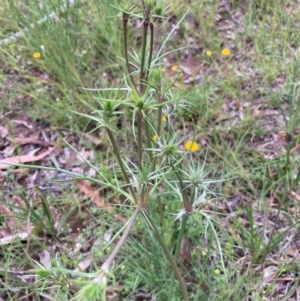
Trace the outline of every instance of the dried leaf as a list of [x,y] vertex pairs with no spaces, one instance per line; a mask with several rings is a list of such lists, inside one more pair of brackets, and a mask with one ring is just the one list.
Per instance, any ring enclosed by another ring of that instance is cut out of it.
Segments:
[[52,146],[52,144],[48,142],[37,139],[37,137],[23,137],[9,138],[9,137],[6,139],[16,144],[20,145],[31,144],[35,144],[40,145],[45,147]]
[[[106,203],[104,199],[99,195],[99,191],[95,188],[91,187],[91,186],[88,181],[82,180],[76,180],[77,183],[81,192],[82,192],[87,196],[100,208],[105,208],[108,213],[111,213],[112,211],[112,206],[110,203]],[[126,218],[118,214],[114,214],[115,218],[119,220],[122,224],[125,224],[127,220],[126,219]]]
[[7,229],[4,229],[0,230],[0,245],[2,245],[9,244],[17,239],[23,240],[27,239],[27,238],[30,234],[30,233],[26,231],[22,231],[15,233],[14,232]]
[[41,160],[46,157],[53,151],[54,151],[55,147],[51,147],[46,151],[36,156],[31,154],[29,155],[24,155],[11,157],[0,160],[0,169],[6,169],[15,164],[22,164],[30,162],[33,162]]
[[7,126],[1,126],[0,124],[0,138],[5,138],[8,134],[8,130]]

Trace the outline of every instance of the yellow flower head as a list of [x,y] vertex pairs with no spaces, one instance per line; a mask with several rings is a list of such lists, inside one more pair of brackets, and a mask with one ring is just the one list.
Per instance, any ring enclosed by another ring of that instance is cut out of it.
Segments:
[[208,56],[212,56],[212,51],[208,50],[206,52],[207,57]]
[[38,52],[34,52],[33,54],[33,58],[37,59],[41,57],[41,54]]
[[167,121],[167,117],[166,116],[162,116],[162,121],[165,122]]
[[157,141],[159,137],[156,135],[155,135],[152,137],[154,141]]
[[174,64],[171,68],[172,71],[177,71],[178,67],[175,65]]
[[221,273],[219,269],[215,269],[215,271],[214,271],[216,275],[220,275],[220,273]]
[[199,149],[199,145],[195,142],[190,140],[186,142],[185,145],[185,149],[189,151],[194,152],[198,150]]
[[230,49],[226,48],[225,47],[222,51],[222,55],[225,56],[229,56],[231,54]]
[[124,265],[123,265],[121,266],[121,270],[123,270],[127,267]]
[[166,71],[166,68],[162,68],[161,71],[164,72]]

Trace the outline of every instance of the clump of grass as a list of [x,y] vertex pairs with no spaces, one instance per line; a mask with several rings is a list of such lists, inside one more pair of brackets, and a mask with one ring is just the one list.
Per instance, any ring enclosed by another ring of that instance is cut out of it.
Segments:
[[[20,1],[5,1],[3,8],[4,13],[10,15],[11,19],[3,18],[8,39],[0,39],[1,49],[1,59],[6,72],[6,77],[12,77],[9,70],[14,70],[18,75],[18,80],[14,86],[17,91],[37,101],[32,101],[33,109],[29,111],[31,116],[36,119],[42,115],[47,116],[48,120],[62,127],[66,126],[73,129],[84,128],[87,124],[81,124],[81,120],[75,119],[71,110],[87,111],[90,99],[88,93],[80,88],[85,87],[95,87],[107,85],[112,77],[118,78],[122,69],[122,64],[116,64],[116,58],[122,56],[121,43],[121,32],[114,24],[114,14],[113,1],[90,2],[83,5],[82,1],[60,1],[52,0],[45,3],[34,1],[27,3]],[[14,100],[15,106],[26,107],[24,103]],[[56,114],[46,114],[50,111]]]

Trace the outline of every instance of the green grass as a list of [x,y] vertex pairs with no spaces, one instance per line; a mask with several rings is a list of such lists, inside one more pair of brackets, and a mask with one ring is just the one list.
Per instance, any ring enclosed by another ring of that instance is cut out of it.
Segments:
[[[187,10],[187,15],[166,46],[166,51],[189,46],[167,56],[162,65],[167,68],[166,76],[171,83],[175,77],[169,66],[191,66],[192,76],[201,75],[201,80],[185,85],[181,76],[172,91],[185,105],[174,108],[174,128],[179,137],[194,139],[200,144],[200,151],[193,156],[199,162],[204,162],[205,179],[219,180],[207,186],[213,193],[206,196],[206,204],[200,203],[188,220],[186,238],[190,245],[188,264],[180,268],[191,277],[186,279],[190,300],[271,300],[298,300],[299,261],[295,252],[299,243],[299,152],[290,150],[299,144],[299,39],[299,5],[288,1],[231,1],[231,13],[238,22],[234,22],[227,10],[217,5],[216,1],[208,0],[200,4],[192,1],[171,1],[156,29],[159,33],[155,39],[156,50]],[[107,91],[94,92],[82,88],[117,88],[123,86],[126,65],[123,59],[122,18],[111,4],[117,5],[118,1],[80,1],[61,12],[62,1],[20,1],[6,0],[0,10],[0,38],[4,39],[21,30],[28,29],[23,36],[0,46],[0,97],[0,117],[6,114],[27,115],[35,122],[43,121],[47,130],[59,132],[55,144],[63,151],[69,147],[63,137],[72,138],[68,143],[93,151],[94,158],[89,159],[111,183],[117,183],[121,173],[113,163],[112,150],[102,130],[97,129],[98,123],[83,116],[101,108],[103,98],[118,99],[123,93]],[[17,231],[28,222],[36,227],[29,241],[16,239],[0,247],[0,299],[11,300],[69,300],[86,284],[93,285],[91,281],[117,242],[109,242],[123,226],[104,209],[97,208],[85,193],[80,193],[76,182],[58,181],[57,174],[46,179],[47,171],[43,170],[38,177],[44,177],[45,190],[26,191],[29,184],[10,173],[0,177],[0,200],[3,205],[13,213],[13,220],[0,208],[2,231],[13,227]],[[107,275],[109,300],[136,300],[136,295],[167,301],[172,273],[169,263],[146,221],[139,216],[125,244],[114,263],[112,274]],[[164,219],[160,216],[155,196],[149,206],[151,217],[157,223],[172,254],[180,231],[180,219],[176,219],[183,207],[178,195],[162,187],[161,191]],[[100,184],[100,177],[97,173],[93,176],[98,182],[93,185],[107,201],[113,203],[113,211],[129,219],[134,208],[120,192]],[[136,155],[128,109],[120,120],[122,153],[133,161]],[[133,29],[128,44],[135,48],[143,32],[133,18],[129,23]],[[83,138],[87,133],[100,139],[101,143],[97,146]],[[183,300],[176,281],[172,300]],[[13,121],[9,121],[9,137],[18,133]],[[91,260],[87,268],[80,271],[75,269],[87,258]],[[225,47],[232,49],[230,57],[222,57],[221,50]],[[81,173],[90,171],[85,163],[80,166]],[[33,52],[41,52],[41,57],[37,60],[32,57]],[[287,140],[279,138],[279,131],[286,132]],[[20,196],[25,205],[21,208],[15,196]],[[40,256],[43,252],[51,257],[43,262]],[[53,12],[56,17],[38,22]],[[23,148],[19,146],[12,155],[21,154]],[[206,49],[212,51],[212,57],[205,56]],[[52,194],[53,188],[58,186],[60,193]],[[1,159],[7,145],[0,149]],[[87,291],[98,293],[95,287]],[[50,159],[45,165],[54,165]]]

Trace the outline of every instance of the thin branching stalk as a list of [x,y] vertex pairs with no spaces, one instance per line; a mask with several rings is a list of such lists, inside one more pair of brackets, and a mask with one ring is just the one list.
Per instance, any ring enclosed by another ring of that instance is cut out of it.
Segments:
[[146,74],[145,81],[148,81],[149,74],[151,66],[153,52],[154,38],[154,26],[153,22],[150,22],[150,39],[149,56],[147,72]]
[[122,235],[122,236],[115,247],[113,251],[101,266],[102,271],[108,273],[111,265],[116,256],[124,244],[132,226],[136,218],[142,207],[139,204],[130,218],[126,227]]
[[142,47],[141,63],[140,72],[140,93],[141,95],[144,94],[145,90],[145,86],[146,87],[144,82],[145,78],[145,74],[144,70],[146,58],[146,51],[147,41],[148,29],[150,21],[150,15],[151,11],[149,7],[146,4],[144,0],[141,0],[142,4],[144,13],[143,28]]
[[[162,105],[160,105],[158,109],[158,113],[157,128],[157,134],[159,138],[161,131],[162,114]],[[161,95],[161,91],[159,91],[158,98],[158,103],[161,104],[164,102],[164,98],[162,94]]]
[[119,148],[115,140],[115,138],[111,130],[107,127],[106,126],[106,130],[111,143],[112,143],[113,149],[117,159],[118,163],[120,167],[125,180],[128,185],[128,187],[132,196],[134,200],[135,204],[138,204],[138,200],[135,192],[134,189],[131,184],[123,163],[119,150]]
[[163,229],[165,222],[164,206],[162,201],[160,197],[160,196],[157,197],[159,212],[160,220],[160,224]]
[[139,110],[137,113],[137,122],[138,140],[138,162],[140,171],[143,163],[142,148],[142,129],[143,121],[142,123],[143,116],[141,112]]
[[146,20],[144,20],[143,25],[143,33],[142,52],[141,60],[140,73],[140,92],[141,96],[143,94],[145,90],[144,75],[145,74],[144,71],[145,62],[146,54],[147,36],[149,24],[150,23]]
[[128,41],[127,28],[128,18],[128,14],[124,12],[123,15],[123,27],[124,45],[124,54],[127,68],[128,72],[128,73],[130,77],[131,82],[135,90],[137,91],[136,85],[132,74],[130,68],[129,60],[128,55]]
[[[162,105],[159,106],[158,110],[158,114],[157,127],[156,131],[157,135],[157,139],[161,138],[160,137],[161,129],[162,113]],[[163,97],[160,93],[160,91],[159,90],[158,99],[158,103],[162,104],[161,103],[163,102]],[[153,172],[156,168],[157,158],[157,156],[155,156],[153,162]]]
[[146,10],[146,7],[145,0],[141,0],[141,3],[143,8],[144,14]]
[[184,214],[181,219],[180,231],[179,234],[176,247],[175,256],[175,260],[177,263],[179,255],[183,238],[185,233],[187,218],[188,220],[189,215],[185,214]]
[[[146,118],[145,120],[145,124],[144,122],[145,126],[146,134],[147,141],[147,145],[150,150],[151,146],[151,142],[150,127],[149,122]],[[153,156],[152,152],[149,152],[150,160],[151,163],[153,160]]]
[[[157,139],[159,139],[161,131],[162,112],[162,106],[160,105],[158,109],[158,113],[157,128],[156,133],[157,131]],[[161,227],[164,223],[164,211],[163,204],[160,197],[158,195],[158,199],[157,197],[159,211]],[[158,90],[158,103],[162,103],[164,99],[163,95],[161,95],[161,83],[159,83]],[[156,168],[157,158],[157,156],[155,156],[153,162],[153,172]],[[150,194],[150,189],[149,192]]]
[[183,203],[184,207],[187,213],[191,213],[192,211],[192,202],[190,202],[186,193],[185,187],[180,175],[177,171],[173,164],[171,162],[170,165],[178,179],[180,187],[181,195],[182,193]]
[[[163,229],[164,223],[164,216],[165,218],[164,211],[164,207],[160,197],[160,195],[158,195],[157,198],[158,207],[160,219],[160,224]],[[146,206],[148,201],[150,197],[150,193],[152,192],[152,186],[151,188],[149,184],[146,194],[145,199],[145,206]]]
[[142,184],[141,195],[141,201],[140,199],[141,205],[145,207],[146,206],[145,199],[145,191],[146,187],[145,184]]
[[179,282],[179,283],[184,300],[185,301],[189,301],[187,289],[183,278],[172,256],[169,251],[164,239],[160,233],[159,232],[152,219],[148,213],[144,208],[142,208],[142,212],[146,220],[149,224],[157,240],[162,248],[164,253],[167,258],[176,277]]
[[[181,247],[186,227],[186,223],[188,218],[188,214],[184,214],[181,219],[180,231],[178,236],[177,241],[175,253],[174,260],[177,264]],[[175,278],[173,273],[171,278],[171,282],[169,287],[169,291],[168,300],[171,301],[173,297],[173,291]]]

